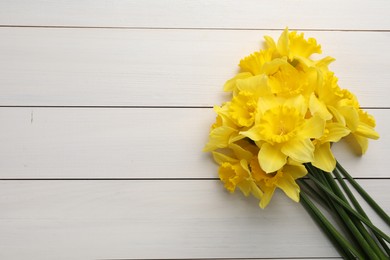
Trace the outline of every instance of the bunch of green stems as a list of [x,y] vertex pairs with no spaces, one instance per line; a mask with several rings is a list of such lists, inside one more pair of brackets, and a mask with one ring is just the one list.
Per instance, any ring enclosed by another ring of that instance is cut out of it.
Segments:
[[[390,218],[386,213],[368,194],[348,173],[337,161],[335,170],[331,173],[325,172],[317,168],[310,164],[305,165],[308,171],[307,177],[298,181],[301,188],[301,203],[333,243],[341,256],[347,259],[389,259],[390,253],[389,245],[390,241],[390,237],[373,224],[351,191],[350,186],[352,186],[360,195],[384,221],[390,227]],[[334,219],[333,223],[339,223],[339,228],[336,228],[334,224],[324,215],[318,206],[321,203],[323,209],[327,210]]]

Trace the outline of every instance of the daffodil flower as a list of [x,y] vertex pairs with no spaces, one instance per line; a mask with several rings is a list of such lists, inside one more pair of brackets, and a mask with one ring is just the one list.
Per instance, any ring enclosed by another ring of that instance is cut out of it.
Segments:
[[321,46],[317,44],[316,40],[314,38],[310,38],[306,40],[303,33],[299,34],[295,31],[291,32],[288,31],[288,28],[286,28],[279,38],[276,45],[274,40],[270,37],[266,35],[265,39],[269,48],[277,51],[280,56],[285,56],[292,60],[298,57],[308,58],[310,56],[314,53],[322,53]]
[[300,188],[294,180],[304,177],[307,173],[306,168],[301,164],[294,161],[290,159],[288,163],[284,167],[273,173],[267,173],[263,171],[258,162],[257,158],[253,158],[250,164],[252,171],[252,175],[254,179],[261,189],[263,193],[259,205],[261,208],[265,208],[269,203],[273,195],[276,188],[280,188],[289,198],[296,202],[300,201],[299,200],[299,196]]
[[307,107],[303,96],[297,96],[296,98],[286,100],[269,97],[259,99],[258,118],[253,128],[239,133],[260,144],[260,151],[258,155],[259,164],[266,173],[275,172],[285,165],[288,157],[300,163],[305,163],[314,161],[314,146],[311,139],[321,137],[323,133],[325,125],[325,121],[320,117],[316,115],[310,118],[306,118]]
[[[328,67],[335,58],[327,57],[317,60],[310,58],[313,53],[321,53],[321,47],[314,38],[305,39],[303,33],[291,32],[286,28],[276,42],[271,37],[265,37],[268,48],[256,52],[242,59],[239,64],[240,72],[224,84],[224,91],[231,93],[231,100],[220,106],[213,107],[218,116],[210,131],[209,140],[204,149],[212,152],[214,159],[219,165],[219,177],[228,191],[233,193],[237,188],[246,196],[251,195],[259,199],[259,206],[264,209],[270,202],[276,189],[281,189],[290,199],[303,205],[326,232],[337,247],[341,255],[349,259],[388,259],[390,237],[375,227],[365,214],[345,183],[340,173],[348,180],[386,223],[390,224],[390,217],[384,212],[337,162],[331,150],[332,145],[350,134],[357,142],[361,153],[367,152],[368,139],[378,139],[379,135],[375,130],[375,121],[373,117],[362,110],[356,98],[352,93],[338,85],[337,78]],[[357,243],[351,243],[338,232],[309,198],[310,195],[338,212],[334,216],[348,228]],[[354,206],[343,196],[345,192]],[[311,180],[311,184],[307,183],[304,176]],[[375,239],[369,232],[375,233]]]
[[214,107],[217,117],[210,130],[209,140],[203,150],[213,152],[214,160],[220,165],[219,177],[231,193],[238,188],[247,196],[251,194],[260,199],[260,207],[264,208],[269,202],[276,188],[281,188],[293,201],[298,201],[300,189],[295,180],[304,176],[307,172],[305,167],[309,164],[325,172],[332,172],[336,166],[336,161],[331,150],[331,145],[350,134],[358,143],[362,154],[367,150],[368,139],[376,139],[380,137],[375,130],[375,119],[361,109],[355,96],[347,90],[339,87],[336,76],[328,67],[335,58],[327,57],[315,60],[310,57],[313,53],[321,54],[321,47],[314,38],[305,39],[303,33],[291,32],[286,28],[277,41],[267,36],[265,38],[268,48],[258,51],[242,59],[239,64],[240,72],[226,82],[223,90],[231,93],[231,100]]
[[259,199],[263,196],[263,192],[260,189],[256,184],[252,176],[252,172],[249,168],[249,162],[253,156],[249,148],[245,149],[235,144],[230,145],[230,147],[235,154],[229,156],[222,153],[217,152],[213,152],[213,156],[216,162],[220,165],[219,172],[219,176],[221,180],[225,185],[225,188],[230,192],[234,192],[237,187],[240,189],[245,196],[249,196],[251,194],[255,197]]
[[312,165],[326,172],[330,172],[333,171],[336,165],[336,161],[331,150],[331,143],[338,142],[342,138],[348,135],[350,131],[347,127],[340,123],[328,122],[325,127],[324,134],[319,138],[314,140],[313,142],[315,146],[314,155],[314,159]]

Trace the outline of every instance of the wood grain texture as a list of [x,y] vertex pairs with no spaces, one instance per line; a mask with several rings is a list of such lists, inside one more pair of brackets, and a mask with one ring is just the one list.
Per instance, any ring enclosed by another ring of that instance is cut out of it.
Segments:
[[[261,211],[255,199],[248,199],[238,193],[233,195],[226,192],[219,181],[191,181],[0,181],[0,258],[5,259],[135,259],[190,258],[248,258],[255,257],[280,259],[286,257],[307,258],[320,257],[334,257],[338,254],[299,204],[291,201],[278,191],[269,207]],[[390,180],[360,180],[361,183],[386,210],[390,210],[390,197],[387,191]],[[388,232],[390,231],[386,225],[374,217],[373,222]]]
[[[0,71],[0,84],[1,88],[0,105],[24,105],[43,106],[47,105],[68,106],[209,106],[223,102],[227,97],[222,92],[222,85],[238,71],[238,63],[240,59],[261,48],[264,34],[278,38],[281,31],[149,30],[56,29],[28,28],[0,28]],[[390,33],[366,32],[307,32],[306,37],[316,37],[323,47],[323,55],[317,57],[333,56],[337,59],[331,67],[338,77],[341,87],[349,89],[358,96],[362,106],[369,107],[386,107],[390,104],[383,96],[390,96],[390,74],[390,52],[384,51],[390,44]]]
[[186,1],[164,0],[148,0],[128,1],[124,0],[108,1],[103,0],[63,1],[54,1],[2,0],[0,4],[0,24],[4,25],[83,26],[136,27],[183,28],[232,28],[281,29],[288,25],[292,28],[305,29],[360,30],[390,30],[389,11],[389,1],[383,0],[365,0],[357,2],[352,0],[344,1],[331,0],[314,2],[309,0],[291,1],[286,0],[276,1],[268,1],[246,0],[247,1],[231,0],[220,1],[214,0],[192,0]]
[[[198,108],[177,109],[171,108],[133,109],[43,108],[0,108],[0,120],[2,124],[0,131],[0,156],[2,160],[0,167],[0,178],[148,178],[217,178],[217,166],[212,162],[211,155],[201,152],[207,141],[209,126],[214,122],[215,114],[212,109]],[[337,159],[356,177],[390,177],[386,169],[390,167],[388,157],[390,146],[390,136],[386,135],[390,130],[387,120],[390,116],[390,110],[384,109],[369,110],[376,118],[378,122],[377,130],[382,136],[379,141],[371,141],[367,154],[362,157],[357,156],[347,143],[337,143],[333,149]]]

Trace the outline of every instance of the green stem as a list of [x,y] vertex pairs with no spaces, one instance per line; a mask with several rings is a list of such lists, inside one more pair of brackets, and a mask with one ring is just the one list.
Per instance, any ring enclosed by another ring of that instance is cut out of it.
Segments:
[[[346,223],[351,231],[358,241],[358,242],[362,247],[367,255],[368,255],[370,259],[386,259],[383,253],[380,249],[367,231],[361,223],[356,218],[352,216],[350,217],[346,212],[340,205],[336,205],[336,207],[343,219]],[[342,200],[346,203],[349,203],[338,185],[331,174],[327,173],[328,174],[324,174],[328,181],[334,193]]]
[[327,193],[330,197],[349,212],[352,214],[369,227],[376,233],[388,242],[390,243],[390,237],[385,234],[360,214],[353,209],[330,190],[318,180],[311,175],[313,174],[308,174],[307,176],[317,184],[317,186]]
[[[340,184],[350,200],[357,211],[369,221],[372,223],[363,209],[341,176],[337,169],[336,168],[333,172]],[[375,241],[367,231],[362,225],[363,224],[359,223],[361,227],[359,227],[364,229],[364,231],[363,235],[366,237],[367,241],[370,245],[381,258],[382,259],[387,259],[388,256],[386,256],[382,251]],[[378,236],[374,233],[375,236],[386,252],[390,256],[390,252],[389,248],[382,238]]]
[[[332,198],[329,194],[325,193],[325,197],[330,205],[331,207],[331,213],[333,213],[335,217],[344,228],[349,234],[351,238],[355,243],[358,248],[359,249],[363,251],[365,249],[361,247],[361,243],[360,243],[355,235],[352,231],[349,224],[345,219],[345,215],[342,215],[342,213],[340,213],[340,209],[336,206],[339,206]],[[311,176],[311,177],[315,178],[326,187],[330,190],[332,190],[332,188],[322,171],[315,167],[310,164],[308,165]],[[322,192],[324,192],[320,187],[316,184],[318,189]],[[363,252],[360,253],[363,254]]]
[[357,258],[364,259],[364,257],[344,238],[334,227],[326,218],[321,212],[310,200],[305,193],[306,192],[301,192],[300,195],[302,204],[308,211],[312,215],[314,220],[320,225],[337,248],[342,256],[346,258],[353,259]]
[[314,198],[315,195],[315,199],[317,199],[321,204],[329,209],[331,208],[331,205],[328,200],[327,200],[322,196],[318,193],[323,191],[318,190],[315,190],[311,185],[307,183],[305,179],[300,179],[299,181],[306,189],[310,191]]
[[357,183],[341,165],[337,162],[336,166],[340,171],[348,180],[352,185],[367,202],[376,212],[385,222],[386,224],[390,226],[390,218],[382,208],[377,204],[361,186]]

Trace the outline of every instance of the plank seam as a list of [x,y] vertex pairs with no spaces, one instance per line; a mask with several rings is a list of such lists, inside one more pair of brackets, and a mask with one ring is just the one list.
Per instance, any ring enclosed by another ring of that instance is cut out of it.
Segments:
[[[0,24],[0,28],[25,28],[62,29],[102,29],[135,30],[207,30],[216,31],[214,30],[227,31],[229,30],[234,31],[283,31],[283,28],[246,28],[224,27],[153,27],[131,26],[77,26],[55,25],[16,25]],[[390,29],[319,29],[297,28],[289,28],[290,30],[294,30],[310,32],[318,31],[329,32],[390,32]]]
[[[321,257],[317,256],[315,257],[279,257],[255,258],[251,257],[229,258],[182,258],[170,258],[168,259],[175,260],[223,260],[241,260],[245,259],[252,260],[273,259],[291,260],[300,259],[343,259],[340,257]],[[165,258],[105,258],[103,259],[99,259],[102,260],[161,260]]]
[[[102,108],[113,109],[134,109],[189,109],[210,109],[214,107],[212,106],[154,106],[140,105],[142,106],[132,105],[127,106],[125,105],[115,105],[111,106],[99,105],[93,105],[91,106],[87,105],[83,106],[73,105],[0,105],[0,108],[74,108],[79,109],[77,108],[84,109],[98,109]],[[359,108],[364,109],[372,109],[372,110],[376,109],[380,110],[381,109],[387,110],[390,109],[390,107],[378,107],[364,106]]]
[[191,109],[204,108],[209,109],[214,107],[212,106],[142,106],[133,105],[125,106],[120,105],[116,106],[93,105],[91,106],[87,105],[83,106],[71,105],[0,105],[0,108],[88,108],[93,108],[91,109],[98,108],[134,108],[149,109],[147,108],[156,109],[169,109],[173,108],[184,109]]
[[[216,177],[206,177],[202,178],[0,178],[0,181],[219,181],[220,179]],[[355,180],[390,180],[390,177],[356,177]]]

